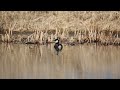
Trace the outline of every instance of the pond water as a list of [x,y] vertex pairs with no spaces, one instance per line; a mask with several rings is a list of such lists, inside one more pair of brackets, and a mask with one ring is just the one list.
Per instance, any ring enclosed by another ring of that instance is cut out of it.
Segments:
[[83,45],[71,46],[63,45],[63,50],[57,54],[57,52],[53,49],[54,44],[46,45],[34,45],[14,44],[9,44],[1,43],[0,46],[0,79],[119,79],[120,77],[120,47],[112,46],[107,46],[87,45]]

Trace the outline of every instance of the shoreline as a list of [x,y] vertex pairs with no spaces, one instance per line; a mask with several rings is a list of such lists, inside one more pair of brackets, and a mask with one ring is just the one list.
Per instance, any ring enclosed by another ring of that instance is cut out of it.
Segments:
[[115,31],[111,33],[111,31],[104,32],[104,31],[99,33],[102,33],[100,34],[96,33],[96,31],[93,35],[91,34],[90,36],[90,32],[86,31],[88,32],[83,32],[83,33],[79,31],[73,32],[75,31],[68,31],[67,34],[63,31],[64,32],[52,32],[54,31],[48,32],[47,30],[45,31],[26,31],[22,32],[16,31],[12,31],[12,35],[10,32],[2,33],[0,33],[0,42],[7,43],[25,44],[34,44],[43,45],[47,44],[54,43],[54,40],[56,37],[59,38],[61,43],[64,44],[73,46],[81,44],[94,44],[108,46],[106,45],[120,46],[120,43],[119,32]]

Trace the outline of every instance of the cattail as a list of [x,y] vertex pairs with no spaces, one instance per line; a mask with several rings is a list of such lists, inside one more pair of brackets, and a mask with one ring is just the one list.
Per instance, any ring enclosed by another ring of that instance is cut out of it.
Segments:
[[43,39],[43,32],[41,30],[40,39],[40,43],[42,43]]
[[10,34],[7,34],[8,42],[10,42]]
[[51,42],[53,42],[53,38],[54,38],[52,33],[51,36]]
[[38,41],[39,37],[38,31],[35,35],[35,41]]
[[51,42],[51,38],[49,37],[47,38],[48,42]]
[[11,29],[8,29],[8,33],[6,30],[7,33],[5,33],[11,35]]
[[78,38],[79,43],[80,42],[82,38],[81,37],[81,33],[79,33]]
[[1,36],[1,39],[4,43],[5,39],[5,38],[2,34]]

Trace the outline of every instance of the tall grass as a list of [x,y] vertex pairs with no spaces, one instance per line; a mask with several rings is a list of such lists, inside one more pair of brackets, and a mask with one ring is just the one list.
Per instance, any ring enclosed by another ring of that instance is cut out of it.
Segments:
[[4,39],[8,39],[4,41],[13,41],[14,37],[12,39],[13,33],[13,32],[17,31],[22,33],[23,32],[31,32],[33,31],[34,33],[28,36],[27,35],[26,41],[33,42],[37,42],[42,43],[47,41],[52,42],[53,39],[59,36],[64,43],[66,41],[70,43],[72,42],[76,42],[80,43],[84,42],[88,43],[99,42],[106,45],[108,44],[115,43],[119,44],[120,40],[119,41],[120,23],[120,12],[118,11],[0,11],[0,33],[2,33],[1,38],[2,42]]

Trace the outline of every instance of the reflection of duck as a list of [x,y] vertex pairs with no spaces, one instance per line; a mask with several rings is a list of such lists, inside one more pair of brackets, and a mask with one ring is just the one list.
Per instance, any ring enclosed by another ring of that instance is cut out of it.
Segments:
[[55,43],[54,47],[56,51],[61,51],[63,47],[62,44],[59,43],[59,39],[55,39]]

